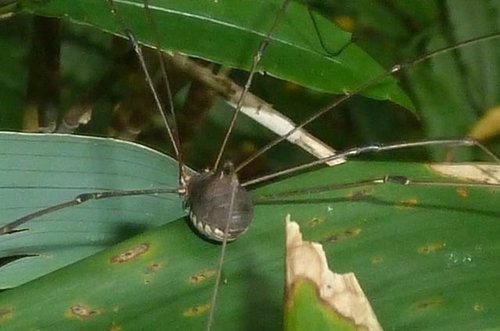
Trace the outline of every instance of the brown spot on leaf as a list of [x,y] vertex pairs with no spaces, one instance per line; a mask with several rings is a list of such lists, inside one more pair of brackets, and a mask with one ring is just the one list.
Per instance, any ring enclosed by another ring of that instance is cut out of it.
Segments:
[[319,242],[324,244],[329,243],[335,242],[341,240],[347,239],[353,237],[354,237],[360,234],[362,230],[362,229],[358,227],[356,228],[352,228],[346,229],[336,232],[327,235],[325,239],[320,240]]
[[216,273],[216,271],[214,270],[208,270],[190,276],[189,279],[189,283],[193,284],[197,284],[202,282],[209,278],[213,277]]
[[183,312],[183,316],[188,317],[194,317],[204,313],[205,312],[209,310],[210,306],[209,304],[203,304],[205,305],[200,305],[191,307],[187,309]]
[[348,200],[352,200],[357,201],[355,200],[360,200],[369,195],[370,191],[369,193],[368,190],[358,190],[356,191],[352,191],[348,193],[346,197]]
[[136,246],[110,258],[110,262],[113,264],[118,263],[122,263],[127,262],[138,257],[139,256],[145,253],[149,250],[149,244],[145,243],[143,243]]
[[466,189],[464,188],[457,188],[456,192],[457,192],[459,196],[464,197],[464,198],[467,197],[468,193]]
[[86,305],[82,304],[76,304],[72,306],[71,305],[69,312],[69,316],[74,317],[76,317],[83,320],[87,319],[93,316],[101,314],[101,310],[97,309],[94,309]]
[[306,225],[307,226],[311,228],[312,228],[324,222],[322,221],[324,220],[322,220],[318,218],[313,218],[307,222]]
[[352,228],[344,231],[345,236],[347,237],[351,237],[359,235],[360,232],[361,234],[361,228]]
[[417,205],[418,203],[418,199],[416,198],[408,198],[410,199],[402,200],[399,203],[400,206],[405,207],[413,207]]
[[373,258],[372,256],[371,262],[374,264],[380,264],[384,262],[384,261],[383,257],[379,256],[374,256]]
[[0,307],[0,322],[2,322],[7,320],[11,318],[13,309],[11,308],[13,307]]
[[434,298],[430,299],[424,300],[414,303],[412,306],[412,309],[416,310],[420,310],[427,309],[440,305],[442,303],[442,299],[438,298]]
[[437,242],[433,243],[428,243],[424,245],[417,248],[417,252],[420,254],[424,254],[426,255],[431,253],[435,251],[443,249],[446,245],[446,243],[444,242]]

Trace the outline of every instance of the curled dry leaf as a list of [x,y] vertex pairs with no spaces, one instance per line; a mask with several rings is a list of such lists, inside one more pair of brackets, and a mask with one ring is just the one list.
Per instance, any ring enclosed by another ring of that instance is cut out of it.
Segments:
[[433,164],[429,167],[434,171],[435,171],[442,175],[459,179],[466,181],[470,181],[478,183],[491,184],[500,184],[500,166],[493,164],[474,164]]
[[[322,246],[318,243],[303,241],[301,232],[298,224],[290,220],[290,215],[287,215],[286,224],[286,310],[287,316],[285,320],[286,329],[302,329],[292,324],[304,316],[292,316],[293,323],[287,320],[300,298],[297,289],[305,282],[315,287],[316,298],[306,305],[309,313],[314,314],[310,309],[316,307],[321,307],[321,318],[324,318],[326,310],[328,328],[346,326],[353,329],[382,330],[380,325],[354,273],[340,274],[335,273],[329,269],[325,253]],[[306,315],[305,317],[308,321],[308,329],[314,329],[313,323],[317,325],[316,321],[312,322]]]

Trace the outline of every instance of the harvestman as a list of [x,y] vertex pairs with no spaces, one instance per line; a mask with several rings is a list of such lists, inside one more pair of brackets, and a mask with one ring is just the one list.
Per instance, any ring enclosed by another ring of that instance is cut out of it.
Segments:
[[[210,239],[223,242],[220,264],[222,264],[227,241],[233,240],[246,231],[252,219],[252,201],[245,189],[246,186],[257,183],[328,162],[366,153],[373,153],[397,149],[435,145],[459,146],[477,146],[499,163],[495,155],[479,143],[472,139],[431,140],[407,143],[401,143],[386,145],[372,145],[350,149],[328,157],[303,165],[281,171],[239,184],[236,173],[263,153],[285,139],[299,129],[351,97],[351,95],[363,90],[377,82],[380,77],[366,83],[332,103],[285,135],[272,142],[240,165],[236,166],[227,161],[221,166],[224,149],[241,106],[243,98],[249,87],[254,73],[258,71],[258,67],[261,57],[265,55],[265,48],[269,42],[274,29],[280,21],[278,16],[261,44],[254,60],[250,76],[234,113],[232,121],[212,170],[193,175],[189,179],[182,164],[179,165],[179,177],[180,187],[176,189],[157,189],[84,193],[69,201],[37,211],[0,227],[0,234],[5,234],[13,231],[22,224],[40,216],[65,208],[81,204],[87,201],[123,196],[164,193],[180,193],[185,206],[189,212],[191,221],[198,231]],[[156,104],[163,116],[177,159],[182,160],[179,149],[179,139],[176,135],[176,126],[168,121],[147,69],[139,45],[130,31],[126,31],[126,35],[132,42],[137,53],[149,85],[154,95]],[[412,183],[410,179],[398,176],[388,176],[352,185],[373,184],[379,184],[387,182],[406,184]],[[419,58],[407,65],[418,63],[445,51],[480,41],[476,39]],[[216,295],[220,278],[220,266],[211,307],[215,307]],[[390,69],[384,76],[400,71],[404,66],[398,65]],[[284,12],[287,2],[285,1],[280,13]],[[171,115],[175,118],[173,107],[170,107]],[[210,316],[209,328],[210,327],[213,313],[212,309]],[[449,182],[441,185],[450,185]]]
[[[227,162],[221,167],[220,165],[224,150],[241,107],[244,97],[248,91],[254,74],[258,71],[258,66],[265,49],[271,40],[271,36],[287,6],[289,1],[285,1],[265,39],[260,44],[257,55],[254,59],[249,77],[234,112],[229,129],[226,134],[215,163],[211,169],[188,178],[181,162],[179,168],[179,181],[181,185],[179,189],[157,189],[84,193],[69,201],[43,209],[18,219],[0,227],[0,234],[8,233],[22,224],[33,219],[60,209],[80,204],[86,201],[113,197],[159,193],[179,193],[183,198],[185,206],[189,210],[191,219],[196,228],[203,234],[209,238],[217,241],[234,240],[239,235],[245,232],[251,222],[252,214],[252,204],[249,196],[243,187],[333,161],[365,153],[374,153],[397,149],[435,145],[454,146],[458,145],[479,147],[494,160],[498,162],[496,156],[475,140],[467,138],[463,139],[432,140],[385,145],[379,144],[353,148],[306,164],[283,170],[248,181],[240,185],[236,173],[273,147],[293,134],[298,130],[345,101],[355,94],[373,85],[388,75],[397,73],[406,67],[424,61],[441,53],[482,41],[498,37],[498,34],[464,42],[456,46],[450,47],[433,52],[403,65],[396,65],[379,77],[365,83],[331,103],[284,135],[273,141],[260,150],[236,167],[231,162]],[[181,159],[179,147],[179,139],[176,135],[175,124],[169,124],[166,113],[156,92],[142,55],[140,48],[131,31],[127,29],[125,33],[132,42],[146,76],[147,81],[153,93],[157,107],[162,115],[177,158]],[[388,177],[384,180],[407,183],[407,179]],[[221,201],[231,201],[234,194],[236,195],[234,208],[232,203],[226,204]],[[222,220],[222,215],[231,215],[229,223]],[[171,103],[169,109],[175,120],[175,114]],[[221,209],[213,208],[214,200],[216,205],[221,204]],[[122,26],[127,27],[123,21]]]

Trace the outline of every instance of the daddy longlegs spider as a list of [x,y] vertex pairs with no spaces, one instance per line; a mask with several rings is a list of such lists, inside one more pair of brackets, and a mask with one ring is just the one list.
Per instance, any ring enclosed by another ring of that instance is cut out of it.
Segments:
[[[345,200],[350,201],[358,199],[363,200],[371,201],[373,203],[378,203],[383,204],[387,201],[379,200],[375,197],[374,199],[372,195],[373,194],[372,192],[359,189],[360,190],[355,190],[349,198],[344,198]],[[323,239],[324,242],[333,242],[339,240],[339,237],[348,237],[356,234],[359,233],[360,229],[353,225],[352,227],[348,229],[344,229],[344,231],[339,233],[333,234],[329,237]],[[406,201],[406,204],[402,203],[399,204],[404,208],[411,208],[413,204],[414,205],[417,205],[422,202],[418,201],[416,202],[410,199],[406,200],[402,199],[404,200],[399,200],[402,201]],[[384,171],[372,179],[365,183],[366,184],[370,187],[375,183],[375,178],[380,181],[383,177],[383,175],[388,173],[386,169]],[[423,245],[422,248],[423,251],[432,251],[436,249],[440,249],[439,243],[434,245],[432,243],[428,245],[428,246]],[[461,140],[456,140],[452,142],[449,143],[451,144],[461,144],[468,145],[473,144],[472,140],[463,139]],[[415,186],[411,186],[412,190],[416,187],[418,183],[422,184],[426,184],[422,186],[429,187],[426,185],[430,185],[430,183],[425,182],[425,178],[424,180],[419,180],[413,181],[413,184],[415,184]],[[326,198],[322,197],[315,200],[319,200],[318,201],[323,199],[323,203],[329,204],[339,198]],[[210,278],[214,276],[212,272],[206,272],[196,275],[200,278],[202,278],[206,277]],[[448,185],[442,185],[447,187],[447,189],[450,189],[450,187],[453,187],[453,191],[456,192],[464,192],[462,191],[458,191],[456,187],[453,185],[450,184],[452,183],[447,182]],[[439,207],[439,203],[436,205],[430,205],[432,204],[427,205],[428,208],[432,210],[443,208],[444,207]],[[82,308],[84,306],[77,306],[73,305],[72,308],[75,308],[71,311],[77,311],[86,310]],[[311,224],[315,224],[316,222],[321,223],[325,221],[320,218],[322,217],[318,217],[314,219],[317,221],[312,222],[312,218],[311,220],[310,218]],[[496,190],[497,186],[496,185],[489,185],[488,188],[491,195],[491,191],[492,189],[495,194]],[[14,227],[2,227],[2,230],[6,232],[12,232],[13,228]],[[400,177],[389,177],[391,180],[396,182],[397,184],[401,184],[401,183],[398,178]],[[374,256],[371,262],[376,264],[380,259],[380,257]],[[353,183],[361,184],[358,179],[353,178],[349,178],[350,182],[355,182]],[[281,201],[281,202],[285,208],[285,209],[289,209],[288,207],[289,201]],[[201,305],[197,307],[198,311],[202,310],[202,312],[206,310],[203,305]],[[495,215],[495,214],[490,212],[486,212],[484,213],[490,217],[494,217]],[[228,288],[232,282],[231,277],[226,277],[229,285],[228,284]],[[409,176],[408,177],[409,178],[411,183],[414,177],[409,175],[405,173],[405,176]],[[465,184],[461,184],[460,186],[460,190],[461,190],[468,185]],[[311,191],[307,189],[305,193],[308,197],[309,196]],[[353,154],[363,150],[357,149],[352,151]],[[367,147],[368,148],[375,149],[377,148],[374,144],[373,146]],[[467,259],[467,256],[460,256],[459,259],[463,259],[463,258]],[[441,188],[436,189],[435,187],[434,190],[441,192]],[[361,169],[366,169],[366,164],[365,166],[361,166],[360,170]],[[365,89],[365,86],[361,86],[360,90],[361,89]],[[474,186],[479,186],[481,185],[476,184],[471,185]],[[390,189],[385,188],[382,188],[382,190],[388,190]],[[212,306],[215,306],[214,301],[212,301]],[[21,236],[23,233],[21,232],[17,235]],[[278,200],[281,198],[274,198],[274,200]],[[330,206],[329,207],[325,210],[329,210],[328,208],[334,208]],[[196,315],[197,310],[192,314]],[[70,202],[69,204],[75,204],[74,202]],[[440,245],[445,245],[442,241]],[[450,264],[453,264],[453,260],[451,260]],[[210,268],[205,270],[214,270]],[[84,197],[92,197],[88,195]],[[295,198],[294,198],[290,201],[294,201]],[[28,255],[23,256],[28,258]],[[450,254],[450,259],[453,258]],[[249,273],[253,272],[250,269]],[[262,195],[266,195],[263,192]],[[274,196],[274,193],[270,195]],[[274,204],[277,201],[273,201]],[[494,213],[495,209],[492,209]],[[485,221],[486,224],[489,221]],[[363,227],[363,231],[367,231],[364,229]],[[431,141],[430,143],[426,143],[428,144],[432,143]],[[467,208],[463,207],[465,211],[465,209]],[[496,215],[499,216],[498,215],[498,211]],[[39,216],[37,215],[32,215],[35,216]],[[141,247],[145,247],[143,246],[138,246]],[[132,193],[136,193],[138,192],[134,192]],[[291,192],[288,194],[292,194]],[[459,210],[460,212],[460,208],[458,208]],[[116,195],[120,195],[120,192],[119,194]],[[177,191],[177,189],[174,190]],[[340,200],[342,200],[341,197]],[[292,214],[294,214],[293,211]],[[265,57],[265,52],[264,55]],[[406,146],[408,145],[403,145]],[[332,188],[334,187],[329,187]],[[17,222],[20,223],[22,222]]]

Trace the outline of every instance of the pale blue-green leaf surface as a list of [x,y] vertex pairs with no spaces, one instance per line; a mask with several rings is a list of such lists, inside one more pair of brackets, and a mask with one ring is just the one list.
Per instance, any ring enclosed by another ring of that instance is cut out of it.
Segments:
[[[78,194],[97,191],[176,187],[178,182],[177,163],[172,158],[140,145],[116,140],[79,136],[0,133],[0,203],[1,225],[34,211],[75,198]],[[7,264],[0,269],[0,288],[7,288],[18,285],[87,256],[145,230],[178,218],[184,214],[178,194],[164,194],[156,196],[140,196],[92,201],[80,206],[52,213],[20,226],[21,232],[0,236],[0,257],[32,255]]]

